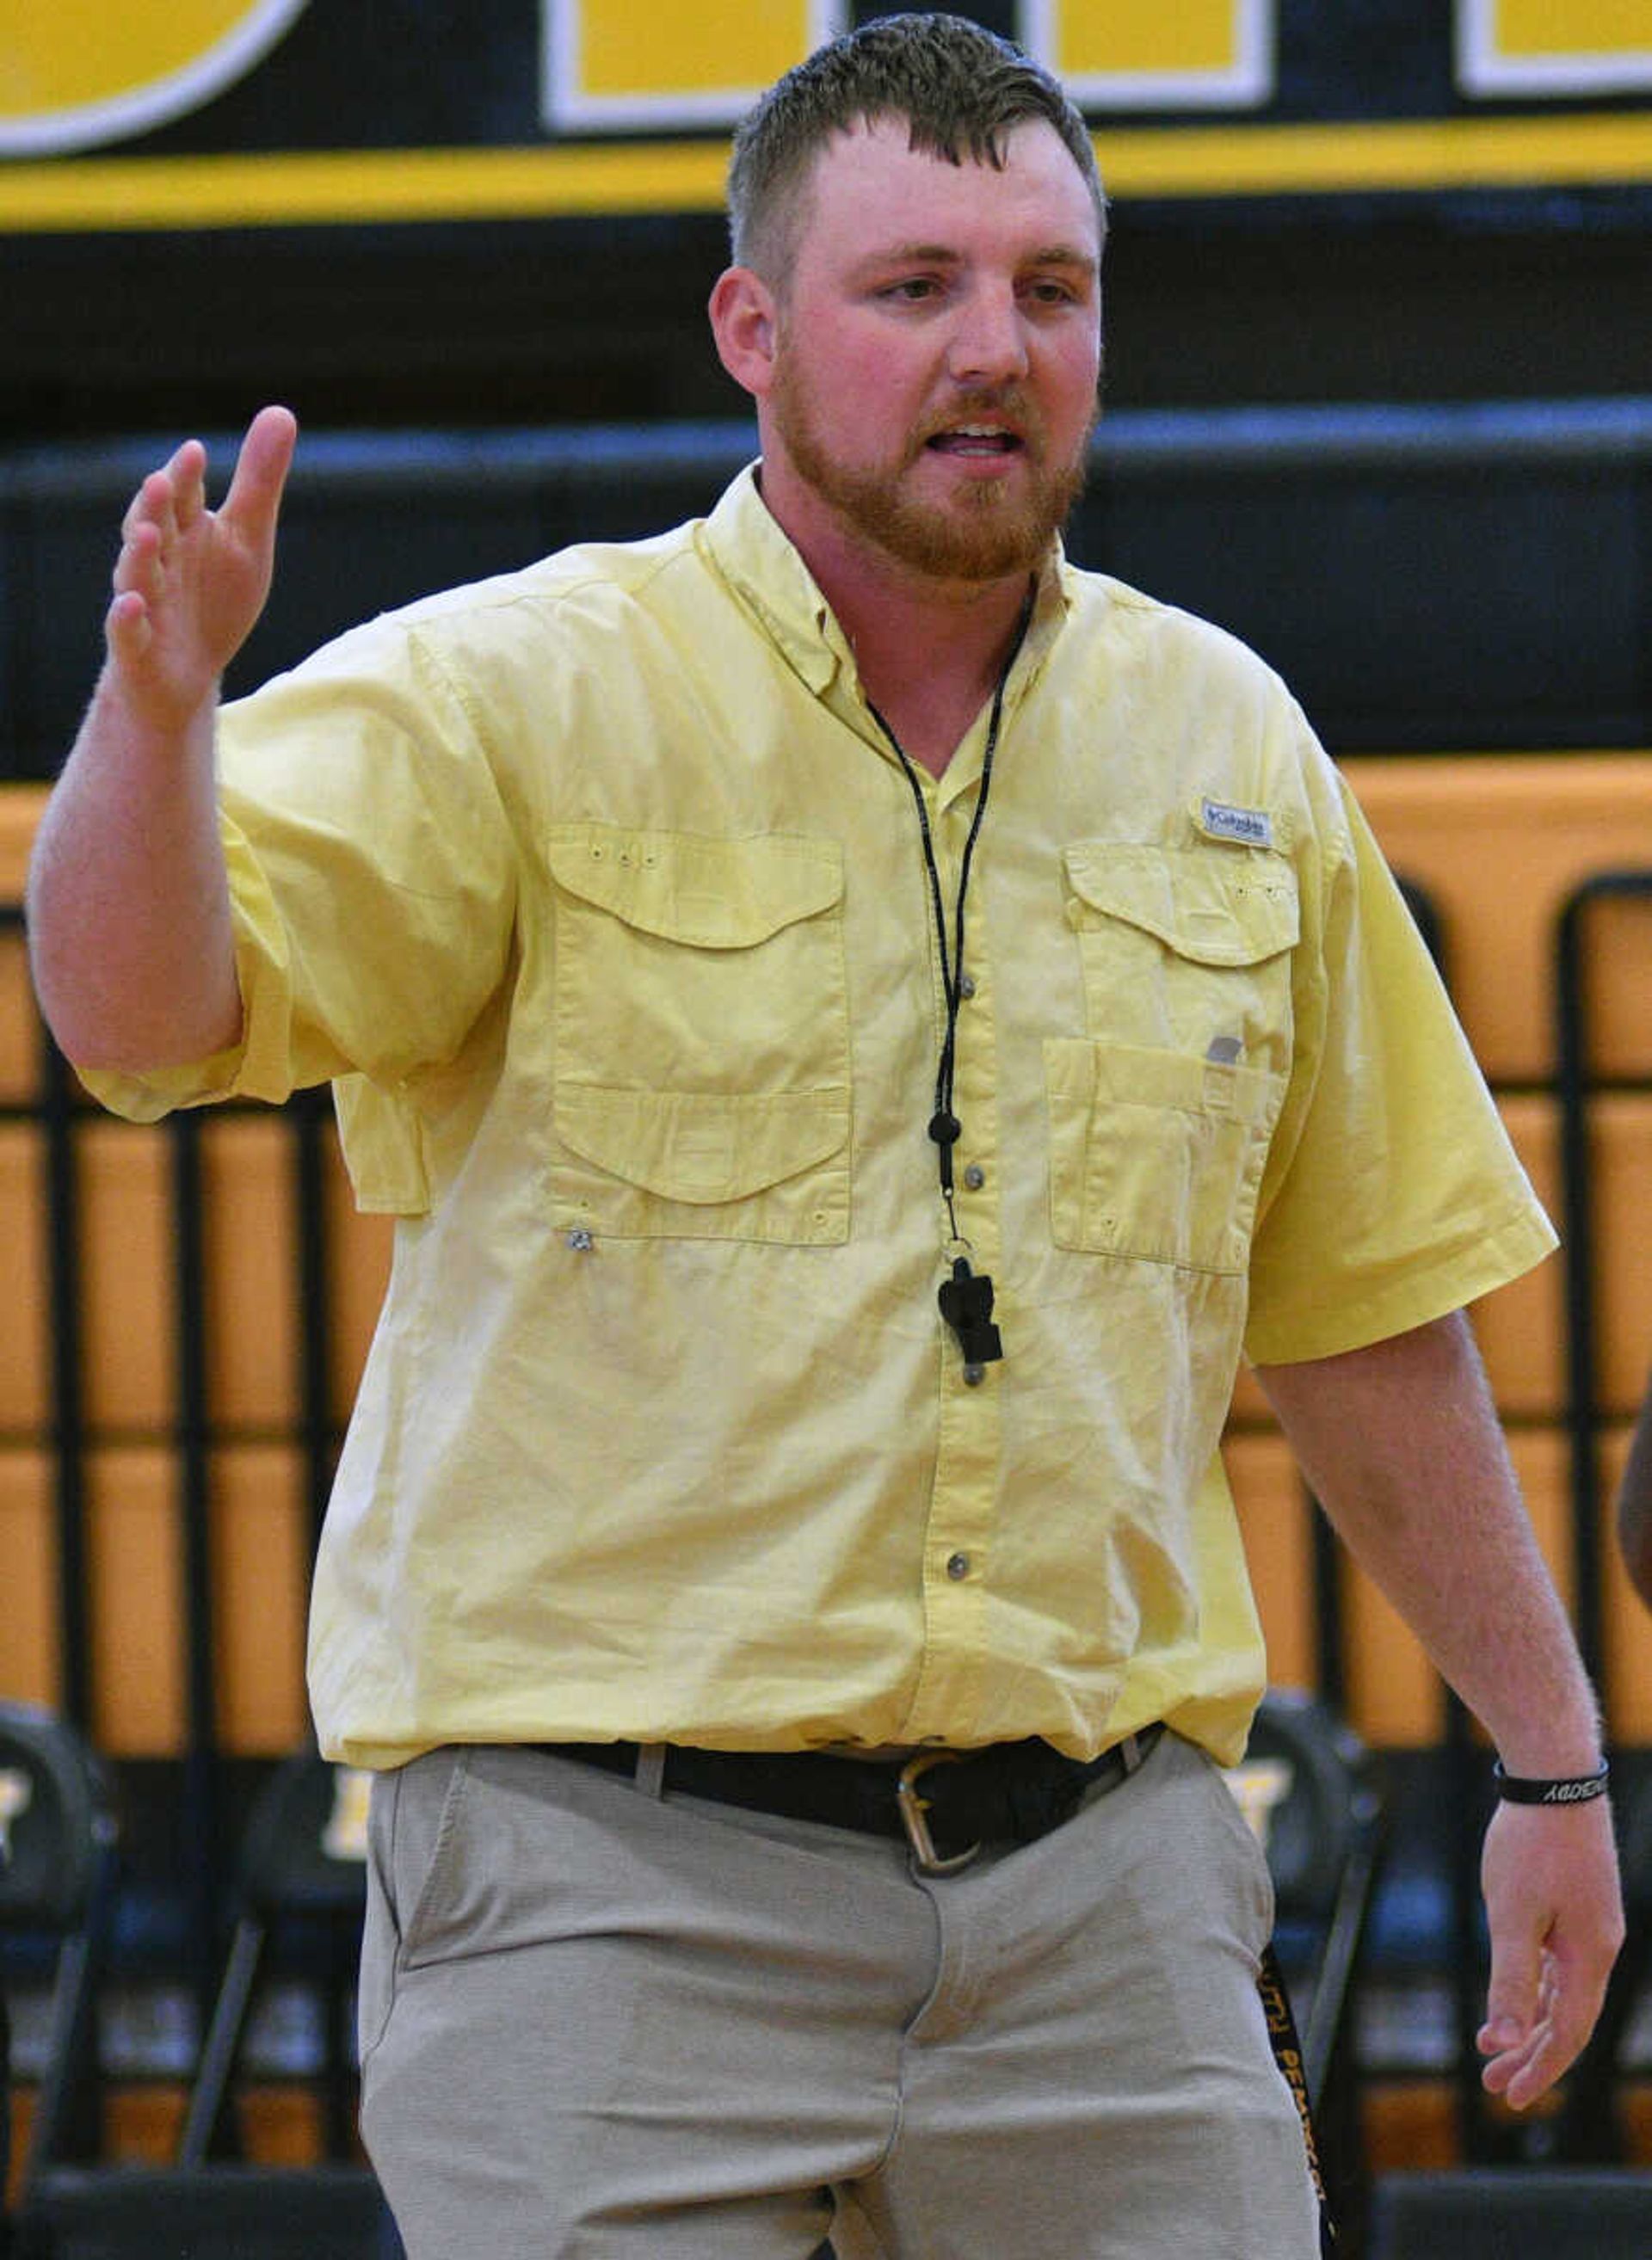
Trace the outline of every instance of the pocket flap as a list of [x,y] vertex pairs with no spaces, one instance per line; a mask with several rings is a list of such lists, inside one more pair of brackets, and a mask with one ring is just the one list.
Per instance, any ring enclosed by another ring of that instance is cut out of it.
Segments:
[[1258,962],[1294,946],[1300,933],[1295,875],[1287,858],[1271,850],[1208,848],[1173,849],[1093,840],[1071,845],[1064,851],[1064,866],[1070,891],[1083,905],[1148,932],[1184,958],[1216,966]]
[[1098,1044],[1083,1039],[1045,1039],[1044,1050],[1048,1090],[1052,1099],[1108,1112],[1127,1106],[1231,1119],[1244,1125],[1269,1126],[1284,1090],[1280,1078],[1263,1069],[1124,1043]]
[[549,869],[561,888],[636,929],[677,942],[711,949],[733,949],[754,946],[790,925],[825,912],[840,899],[843,889],[841,848],[833,840],[788,834],[730,839],[589,825],[554,828],[548,837]]
[[558,1089],[555,1110],[556,1130],[569,1146],[598,1167],[662,1198],[694,1204],[717,1204],[749,1196],[819,1163],[842,1148],[849,1134],[848,1091],[842,1086],[760,1097],[623,1089],[563,1083]]

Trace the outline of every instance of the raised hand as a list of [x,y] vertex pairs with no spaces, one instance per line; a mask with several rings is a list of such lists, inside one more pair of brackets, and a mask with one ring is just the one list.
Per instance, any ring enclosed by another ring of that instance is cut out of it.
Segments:
[[216,512],[205,506],[205,449],[190,440],[145,481],[126,514],[105,629],[108,659],[36,836],[29,878],[30,956],[41,1005],[64,1052],[80,1066],[140,1070],[204,1059],[231,1043],[242,1022],[230,903],[216,804],[214,749],[218,678],[260,615],[270,584],[279,504],[297,439],[297,421],[286,408],[265,407],[249,426],[226,498]]
[[118,693],[132,719],[159,733],[182,730],[214,697],[222,672],[247,636],[263,608],[271,581],[277,518],[297,438],[297,421],[285,407],[262,409],[248,428],[227,495],[216,512],[205,505],[206,452],[198,440],[184,441],[163,468],[147,476],[126,513],[104,630],[110,662],[106,683]]

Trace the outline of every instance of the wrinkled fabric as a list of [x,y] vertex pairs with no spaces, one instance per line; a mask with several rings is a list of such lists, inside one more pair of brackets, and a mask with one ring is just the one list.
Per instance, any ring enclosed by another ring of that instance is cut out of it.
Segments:
[[[708,518],[638,546],[583,547],[368,624],[223,715],[219,760],[246,1022],[240,1046],[190,1073],[97,1082],[129,1114],[331,1078],[358,1200],[398,1218],[393,1276],[343,1455],[317,1568],[310,1676],[324,1749],[347,1762],[392,1766],[438,1743],[630,1737],[754,1749],[1045,1738],[1080,1757],[1162,1716],[1226,1763],[1239,1755],[1266,1665],[1218,1445],[1240,1356],[1283,1362],[1358,1347],[1454,1310],[1531,1265],[1554,1244],[1399,895],[1340,780],[1277,677],[1224,633],[1055,556],[1012,673],[968,896],[956,1044],[955,1244],[929,1135],[946,1001],[912,787],[867,705],[845,638],[746,473]],[[949,922],[983,781],[984,712],[939,781],[919,776]],[[969,1374],[935,1298],[959,1253],[993,1281],[1004,1358]]]
[[1199,1752],[1167,1735],[1138,1773],[1032,1846],[990,1849],[960,1874],[924,1877],[893,1842],[668,1795],[656,1802],[627,1782],[526,1749],[437,1751],[374,1784],[361,2003],[364,2136],[411,2260],[477,2249],[509,2260],[803,2260],[829,2231],[839,2253],[920,2259],[1311,2260],[1319,2243],[1300,2121],[1269,2045],[1255,1971],[1273,1911],[1267,1864],[1222,1777]]

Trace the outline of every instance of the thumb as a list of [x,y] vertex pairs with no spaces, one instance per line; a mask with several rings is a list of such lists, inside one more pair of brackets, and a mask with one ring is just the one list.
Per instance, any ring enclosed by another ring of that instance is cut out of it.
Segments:
[[1522,1873],[1518,1845],[1510,1842],[1510,1808],[1503,1805],[1487,1829],[1480,1883],[1491,1947],[1491,1973],[1484,1999],[1484,2023],[1479,2043],[1488,2049],[1519,2047],[1541,2015],[1543,1950],[1550,1911],[1540,1893],[1536,1899],[1518,1887]]
[[232,524],[244,538],[257,543],[272,537],[282,493],[297,444],[297,423],[290,410],[273,404],[261,409],[248,427],[219,516]]
[[1538,2019],[1541,1967],[1541,1941],[1523,1927],[1513,1935],[1493,1918],[1491,1924],[1491,1949],[1486,2020],[1480,2036],[1482,2046],[1502,2050],[1520,2045]]

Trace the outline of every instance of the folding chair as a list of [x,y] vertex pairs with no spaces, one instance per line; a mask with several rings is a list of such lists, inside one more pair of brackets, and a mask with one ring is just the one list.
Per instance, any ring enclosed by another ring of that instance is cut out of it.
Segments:
[[14,1950],[44,1951],[50,1966],[48,2020],[43,2069],[18,2178],[18,2206],[23,2209],[47,2163],[96,2151],[96,1997],[107,1938],[114,1885],[117,1830],[108,1784],[99,1760],[75,1728],[42,1706],[0,1701],[0,1931]]
[[[58,2169],[39,2181],[18,2220],[21,2260],[400,2260],[401,2248],[374,2175],[352,2155],[353,2115],[344,2092],[354,2087],[346,2024],[365,1898],[365,1780],[304,1750],[281,1763],[256,1799],[243,1834],[236,1915],[226,1961],[190,2099],[175,2164],[167,2168]],[[219,2151],[236,2147],[229,2120],[232,2088],[262,1978],[286,1954],[294,1925],[303,1927],[306,1974],[318,1979],[327,2002],[329,2158],[321,2165],[271,2167],[220,2161]]]
[[347,2158],[353,2149],[352,2052],[347,2020],[365,1905],[366,1777],[304,1750],[281,1763],[254,1805],[241,1844],[238,1912],[226,1962],[191,2092],[176,2162],[183,2167],[200,2166],[218,2150],[235,2071],[261,1979],[283,1933],[299,1927],[325,2005],[328,2154]]

